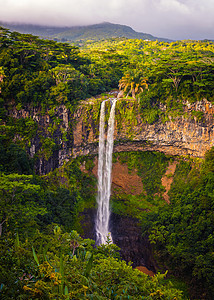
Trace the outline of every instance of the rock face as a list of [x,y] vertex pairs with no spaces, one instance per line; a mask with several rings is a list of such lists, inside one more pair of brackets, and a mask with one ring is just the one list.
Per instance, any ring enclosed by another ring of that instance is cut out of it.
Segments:
[[146,237],[142,237],[142,232],[137,219],[129,217],[120,216],[112,213],[110,223],[111,231],[114,243],[121,249],[120,253],[122,258],[123,259],[128,262],[132,262],[133,267],[141,266],[145,266],[151,271],[155,272],[155,263],[152,258],[151,251],[151,247]]
[[171,187],[171,185],[173,181],[173,176],[175,172],[177,163],[177,161],[173,161],[175,162],[169,163],[169,165],[164,176],[163,176],[161,180],[162,184],[165,189],[165,191],[163,195],[164,200],[169,204],[170,203],[169,198],[169,197],[168,193]]
[[[203,157],[205,153],[210,147],[214,146],[214,126],[213,122],[214,106],[205,99],[194,104],[184,103],[183,115],[177,116],[173,119],[169,115],[169,119],[164,124],[160,120],[151,125],[142,121],[142,117],[136,108],[133,117],[134,121],[123,116],[124,111],[116,111],[116,116],[114,138],[115,142],[114,147],[114,152],[129,151],[161,151],[170,155],[188,155],[196,157]],[[72,114],[69,109],[63,105],[59,106],[52,112],[42,112],[40,108],[33,108],[29,107],[19,110],[14,109],[9,111],[9,114],[15,118],[26,118],[31,117],[37,123],[38,127],[36,135],[32,138],[29,153],[32,157],[37,156],[36,171],[41,174],[45,174],[60,166],[72,157],[76,157],[82,155],[97,154],[98,150],[99,110],[97,103],[99,104],[101,100],[95,99],[92,101],[84,101],[80,104],[75,113]],[[55,144],[50,155],[45,155],[42,141],[46,138],[54,142]],[[127,100],[125,107],[126,112],[133,109],[133,102]],[[190,113],[194,112],[204,114],[200,121]],[[97,106],[97,110],[93,112],[93,106]],[[159,107],[163,112],[166,107]],[[125,101],[118,98],[118,106],[120,101]]]
[[[170,155],[188,155],[202,158],[207,150],[214,145],[214,120],[213,116],[214,112],[214,106],[205,99],[204,100],[193,104],[185,103],[183,115],[177,116],[174,120],[169,115],[169,120],[164,123],[158,121],[153,124],[144,123],[139,113],[137,113],[135,117],[137,121],[134,126],[130,123],[131,128],[131,132],[127,130],[127,123],[123,123],[122,128],[118,128],[117,118],[116,120],[114,137],[115,139],[114,152],[129,151],[161,151]],[[93,154],[97,153],[98,136],[93,133],[94,129],[91,122],[91,127],[85,127],[81,117],[84,113],[84,107],[80,107],[76,118],[77,124],[74,129],[73,138],[74,138],[73,153],[74,156]],[[202,118],[199,122],[197,118],[191,115],[192,111],[204,113]],[[90,114],[88,114],[87,119],[90,124]],[[130,109],[131,103],[127,105],[127,109]],[[162,111],[166,108],[161,107]]]
[[[72,155],[73,140],[72,137],[72,122],[73,118],[69,110],[63,105],[61,105],[52,112],[43,112],[40,107],[37,108],[28,106],[23,109],[18,110],[14,109],[9,110],[10,116],[16,119],[25,118],[32,118],[38,126],[37,131],[35,136],[31,140],[31,145],[28,149],[30,156],[36,158],[36,172],[40,174],[46,174],[51,171],[63,165],[63,163],[69,159]],[[46,137],[55,143],[55,147],[52,149],[51,154],[47,157],[43,148],[43,142]]]

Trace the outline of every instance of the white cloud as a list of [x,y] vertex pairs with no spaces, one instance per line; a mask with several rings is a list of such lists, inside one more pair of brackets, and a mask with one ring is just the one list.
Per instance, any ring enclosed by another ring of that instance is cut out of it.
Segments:
[[138,31],[150,33],[154,35],[177,39],[190,38],[214,38],[214,0],[119,0],[27,0],[0,0],[0,20],[5,21],[15,21],[29,23],[39,23],[45,25],[60,25],[65,26],[94,24],[105,21],[129,25]]
[[184,14],[186,14],[190,12],[190,10],[186,3],[181,2],[178,0],[160,0],[159,6],[160,4],[160,10],[170,12],[174,12]]

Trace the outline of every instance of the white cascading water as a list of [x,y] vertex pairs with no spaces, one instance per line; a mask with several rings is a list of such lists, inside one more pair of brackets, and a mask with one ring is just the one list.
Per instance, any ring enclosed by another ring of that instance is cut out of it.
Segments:
[[98,206],[97,210],[96,227],[96,245],[106,244],[108,236],[112,242],[111,232],[110,234],[109,229],[110,209],[109,204],[111,192],[111,182],[112,160],[112,156],[114,140],[114,127],[115,111],[116,99],[114,99],[112,104],[109,118],[108,123],[107,140],[105,143],[105,103],[107,100],[103,101],[101,105],[100,117],[99,132],[99,142],[98,165],[98,187],[97,202]]

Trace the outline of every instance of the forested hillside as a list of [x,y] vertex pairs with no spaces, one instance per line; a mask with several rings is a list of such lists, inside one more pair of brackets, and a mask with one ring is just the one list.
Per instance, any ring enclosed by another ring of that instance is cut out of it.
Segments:
[[[160,153],[147,152],[115,154],[114,158],[127,165],[130,170],[135,169],[142,181],[145,190],[137,196],[127,195],[112,197],[112,209],[114,213],[123,216],[127,215],[138,220],[141,226],[143,234],[149,237],[159,271],[168,273],[150,278],[120,260],[117,247],[109,243],[105,246],[93,247],[94,241],[82,239],[77,232],[82,233],[82,213],[96,206],[96,179],[92,172],[95,157],[83,157],[70,160],[62,167],[42,176],[35,172],[39,157],[47,161],[58,146],[52,137],[63,121],[55,115],[55,111],[61,104],[73,114],[81,100],[104,93],[120,88],[123,101],[133,100],[145,123],[166,122],[181,115],[185,118],[183,107],[205,98],[212,104],[214,100],[214,43],[207,41],[185,41],[170,43],[153,41],[131,40],[122,38],[90,43],[81,48],[64,43],[40,39],[35,36],[11,32],[4,28],[0,28],[0,224],[0,295],[2,299],[186,299],[212,299],[213,292],[213,251],[214,157],[212,148],[208,151],[204,160],[176,157],[177,164],[169,193],[169,204],[163,200],[164,188],[161,181],[169,162],[175,159]],[[11,111],[32,111],[35,107],[42,116],[51,118],[50,126],[42,132],[37,118],[32,116],[17,118],[12,116]],[[41,151],[30,156],[29,148],[36,134],[40,137]],[[74,124],[69,123],[69,133],[61,128],[62,143],[70,137],[72,143],[72,129]],[[191,111],[193,117],[203,123],[203,111]],[[183,285],[178,285],[178,278],[187,284],[189,295]],[[99,119],[99,99],[94,118]],[[124,118],[129,118],[129,112],[124,112]],[[176,288],[172,286],[171,279],[175,282]],[[51,136],[44,136],[45,131]],[[182,293],[178,288],[185,289]]]
[[71,102],[104,92],[118,87],[118,83],[122,76],[126,77],[127,84],[135,82],[136,93],[140,91],[139,80],[144,77],[150,88],[144,96],[151,101],[165,103],[171,97],[184,100],[196,101],[206,97],[209,101],[213,101],[212,88],[213,77],[214,43],[207,41],[188,41],[168,43],[154,41],[150,42],[139,40],[113,39],[98,43],[90,43],[80,50],[76,47],[63,43],[57,43],[53,41],[43,40],[31,35],[25,35],[15,32],[10,33],[7,29],[1,28],[1,75],[2,97],[9,101],[13,99],[16,103],[32,103],[36,105],[40,103],[50,104]]
[[17,31],[21,33],[37,35],[37,36],[55,40],[63,42],[67,41],[71,43],[74,42],[80,43],[84,43],[91,40],[92,41],[104,40],[110,38],[118,38],[120,37],[132,39],[155,40],[170,42],[170,40],[162,38],[155,37],[150,34],[146,33],[138,32],[134,31],[131,27],[125,25],[115,24],[107,22],[92,25],[84,26],[62,27],[50,26],[46,26],[27,24],[23,24],[5,23],[0,21],[0,25],[10,29],[12,31]]

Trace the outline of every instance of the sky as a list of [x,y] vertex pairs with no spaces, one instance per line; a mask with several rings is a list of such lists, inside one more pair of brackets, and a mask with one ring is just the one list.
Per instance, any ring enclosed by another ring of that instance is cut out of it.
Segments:
[[214,39],[214,0],[56,0],[0,0],[0,21],[7,22],[13,22],[46,25],[65,26],[88,25],[104,22],[108,22],[130,26],[135,30],[139,32],[149,33],[157,37],[162,37],[172,39]]

